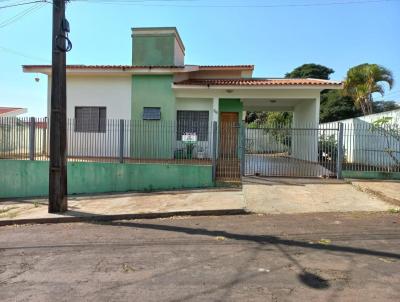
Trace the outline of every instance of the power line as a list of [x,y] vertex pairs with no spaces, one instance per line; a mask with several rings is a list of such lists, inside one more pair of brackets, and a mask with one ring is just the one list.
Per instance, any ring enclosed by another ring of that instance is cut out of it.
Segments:
[[49,1],[45,0],[38,0],[36,1],[24,2],[18,3],[2,6],[0,6],[0,9],[2,9],[14,7],[26,5],[38,3],[42,3],[46,2],[46,3]]
[[0,45],[0,51],[8,52],[9,53],[29,59],[36,61],[40,61],[48,63],[51,61],[43,58],[31,56],[13,49],[8,48]]
[[[102,4],[125,5],[143,6],[158,7],[190,7],[229,8],[274,8],[297,7],[322,7],[326,6],[349,5],[360,4],[397,2],[400,0],[362,0],[340,1],[323,2],[301,3],[275,4],[237,4],[239,5],[225,4],[214,5],[206,4],[196,4],[192,5],[184,4],[172,3],[175,2],[194,2],[187,0],[124,0],[126,1],[120,0],[113,1],[107,0],[71,0],[74,2],[84,2],[96,4]],[[154,3],[156,2],[162,2],[160,3]]]
[[42,3],[37,3],[27,9],[22,11],[10,18],[0,23],[0,29],[5,27],[17,21],[27,15],[41,8],[46,5],[47,2],[41,1],[40,2]]

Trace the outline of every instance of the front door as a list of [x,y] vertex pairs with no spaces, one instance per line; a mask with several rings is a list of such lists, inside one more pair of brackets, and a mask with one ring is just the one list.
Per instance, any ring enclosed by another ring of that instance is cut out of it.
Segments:
[[219,154],[224,157],[228,156],[231,157],[237,157],[238,132],[239,128],[238,120],[239,116],[238,112],[222,112],[220,118],[221,118],[220,125],[220,149]]
[[239,130],[240,132],[239,119],[239,112],[222,112],[220,116],[219,150],[217,165],[217,179],[221,180],[236,181],[240,179],[240,162],[238,156]]

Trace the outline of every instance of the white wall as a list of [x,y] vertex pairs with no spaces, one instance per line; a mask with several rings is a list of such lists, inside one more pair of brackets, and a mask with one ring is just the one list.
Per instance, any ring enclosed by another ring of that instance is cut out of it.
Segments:
[[392,117],[392,118],[388,125],[400,125],[400,110],[394,110],[392,111],[384,112],[356,118],[343,120],[330,123],[321,124],[320,127],[329,128],[337,128],[339,122],[343,123],[344,131],[344,135],[343,142],[346,162],[371,165],[381,167],[388,167],[396,165],[396,162],[383,150],[395,150],[398,152],[391,154],[400,160],[400,141],[394,137],[388,135],[384,136],[385,132],[372,127],[373,122],[384,117]]
[[[118,121],[108,123],[106,133],[80,133],[74,131],[74,124],[72,120],[75,116],[75,106],[97,106],[106,107],[106,114],[107,120],[114,119],[131,119],[131,76],[86,76],[67,76],[67,108],[68,128],[68,155],[73,156],[92,156],[96,157],[109,156],[119,156],[119,126]],[[124,153],[129,155],[129,135],[126,135]],[[50,88],[48,91],[48,108],[50,117]],[[52,83],[49,79],[49,89]]]
[[175,37],[174,48],[174,64],[177,66],[183,66],[184,64],[184,59],[185,55],[183,50],[180,45],[177,39]]
[[[292,156],[296,158],[308,161],[317,161],[318,157],[318,131],[314,129],[318,128],[319,112],[319,98],[315,99],[305,100],[295,106],[293,114],[293,128],[295,129],[292,135]],[[299,130],[299,128],[307,128],[307,130]]]

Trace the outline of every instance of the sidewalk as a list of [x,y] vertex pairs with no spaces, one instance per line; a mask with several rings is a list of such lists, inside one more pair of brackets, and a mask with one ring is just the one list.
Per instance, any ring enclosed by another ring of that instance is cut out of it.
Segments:
[[47,199],[21,199],[9,201],[5,200],[0,202],[0,225],[10,224],[11,219],[15,223],[29,223],[29,221],[42,222],[68,222],[93,218],[97,219],[101,216],[105,219],[153,218],[158,217],[168,217],[180,215],[213,215],[236,214],[245,214],[243,197],[241,189],[211,189],[207,190],[167,191],[163,192],[143,193],[132,193],[94,196],[69,197],[68,202],[68,211],[62,214],[49,214],[47,211]]
[[396,206],[400,206],[400,181],[394,181],[386,180],[382,181],[376,180],[365,180],[349,179],[348,181],[355,187],[359,190],[368,193],[377,197]]
[[235,189],[219,188],[196,190],[155,192],[149,193],[131,193],[76,197],[70,196],[68,202],[68,211],[62,214],[47,214],[47,199],[26,199],[4,200],[0,201],[0,225],[13,224],[36,223],[70,222],[86,220],[104,220],[154,218],[163,218],[175,216],[184,216],[225,215],[253,213],[260,214],[286,214],[336,212],[370,212],[397,211],[400,205],[400,182],[384,181],[369,181],[353,180],[348,182],[330,179],[302,178],[273,178],[247,177],[243,180],[243,189]]

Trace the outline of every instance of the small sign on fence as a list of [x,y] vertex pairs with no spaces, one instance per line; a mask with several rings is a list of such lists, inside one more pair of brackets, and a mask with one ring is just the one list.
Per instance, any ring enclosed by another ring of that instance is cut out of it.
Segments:
[[195,133],[184,133],[182,136],[182,142],[188,143],[192,143],[197,142],[197,134]]

